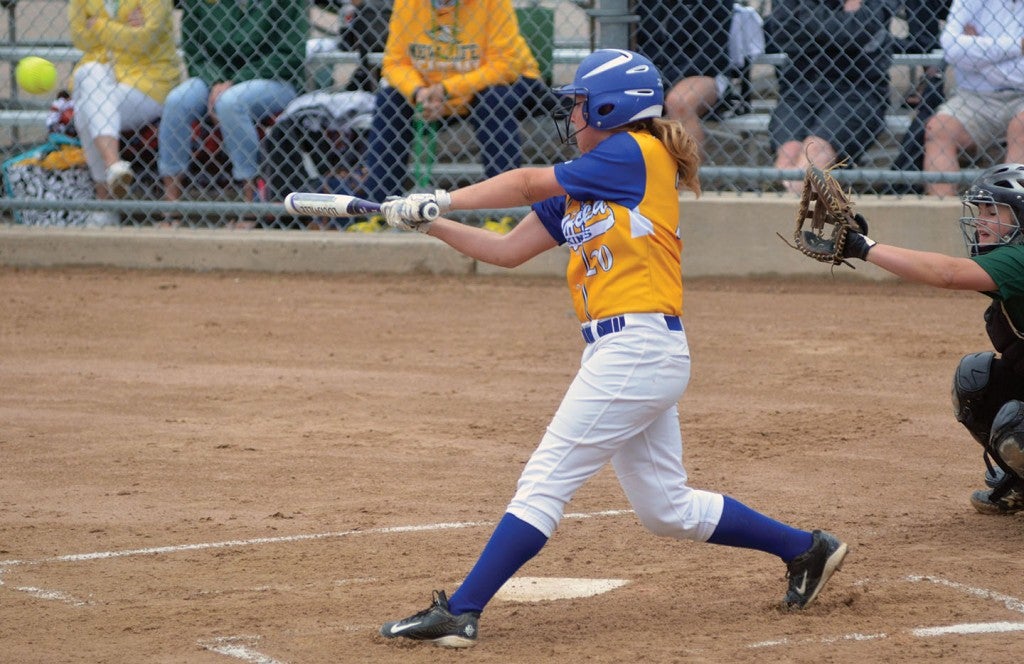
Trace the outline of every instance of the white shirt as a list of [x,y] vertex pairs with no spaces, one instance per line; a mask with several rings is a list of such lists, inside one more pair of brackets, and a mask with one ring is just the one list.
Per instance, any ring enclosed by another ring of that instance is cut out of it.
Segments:
[[[1024,37],[1024,0],[953,0],[941,40],[946,61],[953,67],[959,91],[990,92],[1009,89],[1024,90],[1024,55],[1021,50]],[[980,35],[970,36],[963,34],[966,25],[973,25]]]

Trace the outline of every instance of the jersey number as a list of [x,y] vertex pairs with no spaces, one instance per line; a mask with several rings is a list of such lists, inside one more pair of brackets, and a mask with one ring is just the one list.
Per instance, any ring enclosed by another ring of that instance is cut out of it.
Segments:
[[609,272],[613,264],[613,258],[611,252],[606,245],[602,245],[588,254],[580,254],[586,269],[585,275],[589,277],[596,275],[598,267],[605,272]]

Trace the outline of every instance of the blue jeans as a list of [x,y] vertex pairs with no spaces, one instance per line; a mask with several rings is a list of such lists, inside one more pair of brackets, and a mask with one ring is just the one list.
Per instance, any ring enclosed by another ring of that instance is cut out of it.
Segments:
[[[218,98],[215,107],[224,147],[232,166],[232,177],[236,180],[252,180],[258,174],[260,147],[256,123],[264,118],[281,112],[290,101],[296,97],[296,92],[291,84],[275,80],[255,79],[234,84]],[[189,78],[171,91],[166,100],[159,128],[159,145],[158,168],[160,176],[178,176],[186,172],[192,158],[192,125],[206,116],[210,87],[204,80]]]
[[[522,165],[522,154],[518,115],[527,99],[541,99],[547,88],[541,80],[521,78],[511,85],[493,86],[478,93],[471,104],[468,119],[474,128],[486,176],[490,177]],[[363,195],[370,200],[381,201],[388,195],[405,194],[410,146],[413,140],[412,124],[414,108],[400,92],[390,87],[381,87],[377,95],[377,105],[370,132],[367,152],[363,161],[367,174]]]

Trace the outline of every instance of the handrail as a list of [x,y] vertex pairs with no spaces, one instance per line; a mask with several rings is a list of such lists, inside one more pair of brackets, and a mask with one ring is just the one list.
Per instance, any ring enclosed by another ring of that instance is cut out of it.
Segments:
[[[940,49],[927,53],[893,53],[892,58],[892,66],[919,66],[923,67],[940,66],[944,60],[944,53]],[[786,65],[789,60],[785,53],[765,53],[751,58],[751,65],[769,65],[777,67]]]
[[[70,44],[62,42],[24,42],[12,45],[8,44],[0,45],[0,60],[14,61],[33,55],[46,58],[56,62],[73,62],[81,58],[82,52]],[[893,54],[893,66],[939,66],[943,61],[943,52],[939,50],[928,53]],[[359,62],[360,54],[350,51],[329,51],[310,54],[306,62],[312,64],[355,64]],[[566,64],[577,63],[592,52],[589,48],[567,46],[554,48],[554,62]],[[788,62],[788,57],[783,53],[766,53],[752,58],[751,63],[757,65],[783,66]],[[382,58],[383,53],[370,53],[369,60],[377,65]]]

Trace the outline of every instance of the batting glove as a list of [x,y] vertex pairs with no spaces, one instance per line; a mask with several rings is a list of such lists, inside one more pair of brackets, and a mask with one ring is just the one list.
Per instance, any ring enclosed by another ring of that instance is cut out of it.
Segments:
[[438,214],[443,214],[451,210],[451,196],[446,190],[438,189],[433,194],[427,193],[414,193],[406,196],[406,200],[410,202],[415,209],[416,218],[425,221],[433,221],[424,217],[421,212],[426,207],[432,207],[426,204],[435,204]]
[[[419,211],[424,200],[414,201],[411,196],[406,198],[396,197],[389,197],[381,206],[381,212],[389,225],[398,230],[427,233],[432,222],[424,220]],[[423,196],[430,196],[424,193]]]

